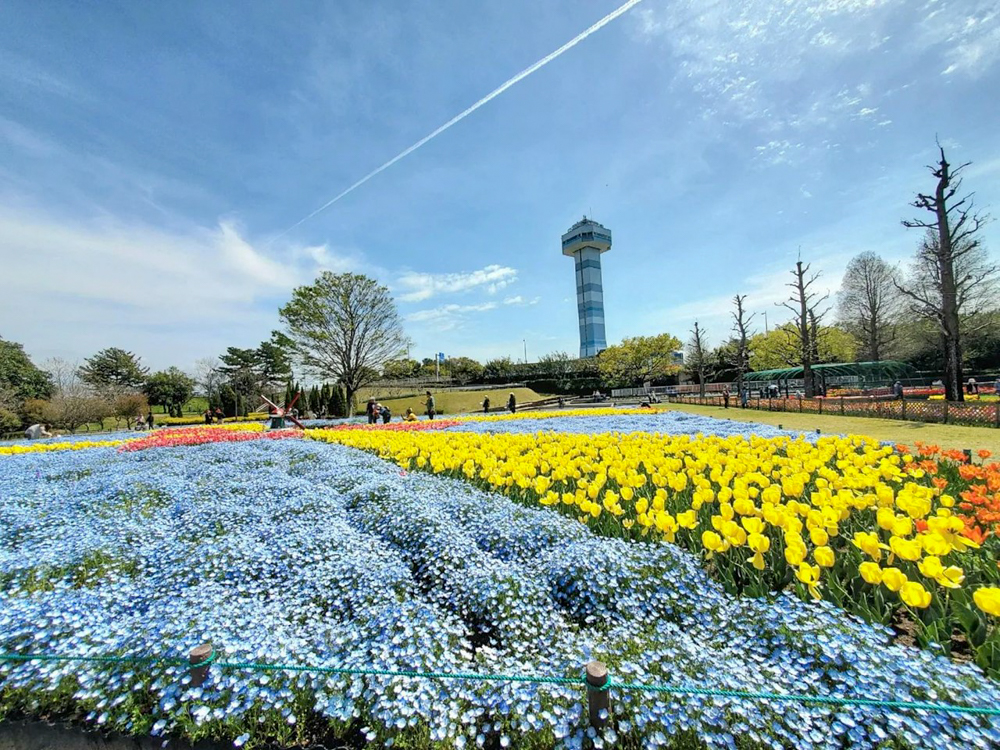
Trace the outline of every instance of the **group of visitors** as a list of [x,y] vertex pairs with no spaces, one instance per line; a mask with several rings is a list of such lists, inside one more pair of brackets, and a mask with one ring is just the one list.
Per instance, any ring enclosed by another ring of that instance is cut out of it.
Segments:
[[134,424],[134,429],[137,431],[152,430],[155,422],[152,412],[150,412],[144,417],[141,415],[138,416]]
[[[980,392],[980,386],[974,377],[970,377],[966,385],[966,390],[967,394],[973,394],[978,395]],[[1000,396],[1000,376],[998,376],[993,385],[995,395]]]
[[386,406],[381,404],[373,398],[368,400],[366,407],[366,413],[368,420],[368,424],[377,424],[381,418],[383,424],[389,423],[392,417],[391,410]]
[[224,414],[219,407],[215,407],[215,409],[207,408],[203,415],[206,424],[211,424],[215,422],[220,424],[224,422]]

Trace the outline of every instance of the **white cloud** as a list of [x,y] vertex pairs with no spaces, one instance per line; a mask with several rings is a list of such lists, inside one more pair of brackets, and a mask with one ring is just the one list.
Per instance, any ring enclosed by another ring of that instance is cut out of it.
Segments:
[[940,45],[944,62],[943,75],[963,74],[975,78],[980,76],[1000,60],[1000,15],[994,0],[965,0],[961,6],[936,8],[925,17],[923,24],[924,38],[923,43],[929,45]]
[[493,264],[472,272],[436,274],[412,272],[403,273],[397,280],[396,285],[404,290],[399,296],[399,300],[413,302],[423,301],[440,294],[462,292],[483,287],[489,294],[493,294],[517,281],[518,270],[509,267]]
[[405,316],[405,320],[408,322],[434,326],[435,330],[440,331],[451,330],[460,326],[470,314],[492,310],[497,308],[497,304],[493,301],[480,304],[472,305],[447,304],[434,308],[430,308],[416,311]]
[[[647,4],[636,13],[640,38],[666,48],[676,84],[688,87],[702,98],[700,109],[706,121],[725,125],[748,124],[760,129],[765,143],[806,140],[805,150],[762,161],[774,163],[800,162],[823,153],[823,147],[812,143],[851,123],[877,129],[889,123],[879,109],[899,73],[936,65],[944,75],[979,77],[1000,61],[1000,13],[995,0],[824,0],[809,2],[793,0],[723,0],[711,4],[698,0],[678,0],[660,5]],[[867,80],[850,82],[847,88],[831,89],[828,81],[843,80],[847,65],[857,69]]]
[[90,221],[60,218],[41,212],[0,210],[0,259],[5,275],[4,295],[0,295],[0,318],[7,321],[3,336],[24,341],[29,347],[56,355],[80,358],[98,346],[117,345],[147,352],[146,342],[173,327],[191,329],[184,346],[165,353],[164,360],[182,365],[186,358],[218,353],[211,347],[222,332],[240,327],[242,336],[263,337],[276,321],[274,312],[264,315],[255,303],[287,297],[294,285],[311,281],[317,269],[310,255],[321,254],[332,261],[336,255],[327,248],[307,250],[290,246],[265,251],[253,244],[234,221],[222,221],[216,226],[173,231],[142,224],[107,220]]
[[645,7],[639,13],[641,34],[647,38],[665,42],[678,64],[679,75],[726,117],[773,122],[777,115],[776,103],[781,102],[780,111],[790,111],[786,97],[790,83],[812,71],[853,53],[857,47],[876,48],[884,35],[879,32],[888,15],[880,12],[886,6],[898,5],[904,0],[828,0],[810,3],[794,3],[787,0],[730,0],[709,4],[696,0],[680,0],[661,7]]
[[504,305],[509,305],[528,306],[537,304],[542,299],[538,296],[528,300],[524,299],[521,295],[515,295],[517,296],[508,297],[503,300]]

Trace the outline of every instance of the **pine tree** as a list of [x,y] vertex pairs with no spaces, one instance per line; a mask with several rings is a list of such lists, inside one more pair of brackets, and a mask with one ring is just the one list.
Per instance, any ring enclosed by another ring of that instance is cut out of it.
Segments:
[[343,417],[345,410],[344,394],[339,384],[335,384],[332,388],[331,393],[331,397],[328,410],[333,417]]

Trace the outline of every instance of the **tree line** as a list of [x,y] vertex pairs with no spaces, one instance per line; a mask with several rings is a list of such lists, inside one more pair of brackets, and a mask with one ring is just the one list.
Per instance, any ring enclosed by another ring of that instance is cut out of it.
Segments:
[[861,252],[850,261],[834,303],[818,286],[819,274],[799,258],[790,272],[789,297],[779,304],[791,313],[789,321],[760,333],[744,293],[733,296],[730,329],[722,343],[711,349],[704,325],[695,320],[686,345],[670,333],[626,338],[591,359],[575,359],[556,351],[531,364],[498,357],[482,364],[466,356],[439,361],[409,359],[409,342],[390,291],[375,280],[359,274],[323,272],[313,284],[296,287],[278,315],[284,328],[253,348],[228,347],[219,357],[199,361],[193,377],[174,366],[151,373],[135,353],[116,347],[104,348],[77,366],[58,360],[36,367],[20,344],[0,339],[0,430],[9,431],[36,420],[69,429],[113,417],[119,424],[147,412],[152,404],[177,417],[197,388],[229,416],[245,414],[260,405],[260,395],[290,403],[300,391],[292,366],[318,382],[304,393],[298,405],[304,411],[339,416],[356,412],[358,391],[381,380],[407,380],[442,375],[459,384],[525,382],[550,393],[677,382],[683,374],[699,384],[723,380],[740,384],[748,372],[791,366],[803,367],[806,396],[817,391],[812,367],[825,362],[903,360],[919,368],[942,371],[948,400],[962,400],[964,369],[1000,368],[1000,306],[996,303],[998,272],[979,236],[988,218],[975,207],[973,194],[962,194],[962,175],[968,163],[953,168],[941,147],[937,161],[929,166],[934,190],[918,192],[911,205],[921,213],[901,223],[922,233],[914,256],[907,269],[896,268],[873,252]]
[[[699,384],[711,379],[741,382],[746,372],[793,366],[802,368],[806,396],[815,396],[817,384],[811,368],[825,362],[902,360],[920,369],[941,372],[947,400],[962,401],[965,369],[982,370],[1000,368],[1000,305],[997,301],[998,270],[981,241],[980,232],[989,218],[975,207],[973,194],[962,194],[962,174],[968,163],[953,168],[940,145],[938,162],[928,167],[934,179],[934,191],[918,194],[910,205],[926,213],[901,221],[904,227],[922,232],[917,249],[907,268],[898,269],[870,250],[857,254],[848,264],[835,303],[815,286],[821,275],[799,259],[791,271],[789,298],[779,304],[791,312],[790,321],[762,334],[752,332],[753,315],[747,315],[745,294],[733,297],[732,326],[728,339],[712,352],[704,345],[705,331],[696,322],[687,345],[687,370]],[[835,321],[828,326],[824,322],[829,312],[835,312]]]

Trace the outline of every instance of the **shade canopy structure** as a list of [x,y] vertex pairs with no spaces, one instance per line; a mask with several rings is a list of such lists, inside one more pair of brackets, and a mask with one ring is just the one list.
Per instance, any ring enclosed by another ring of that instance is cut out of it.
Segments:
[[[875,362],[830,363],[813,365],[811,370],[825,381],[829,381],[835,378],[855,379],[865,383],[872,383],[917,378],[918,374],[915,368],[904,362],[888,360]],[[804,376],[804,369],[800,366],[749,372],[745,374],[744,381],[752,383],[763,383],[782,382],[790,380],[802,380]]]

